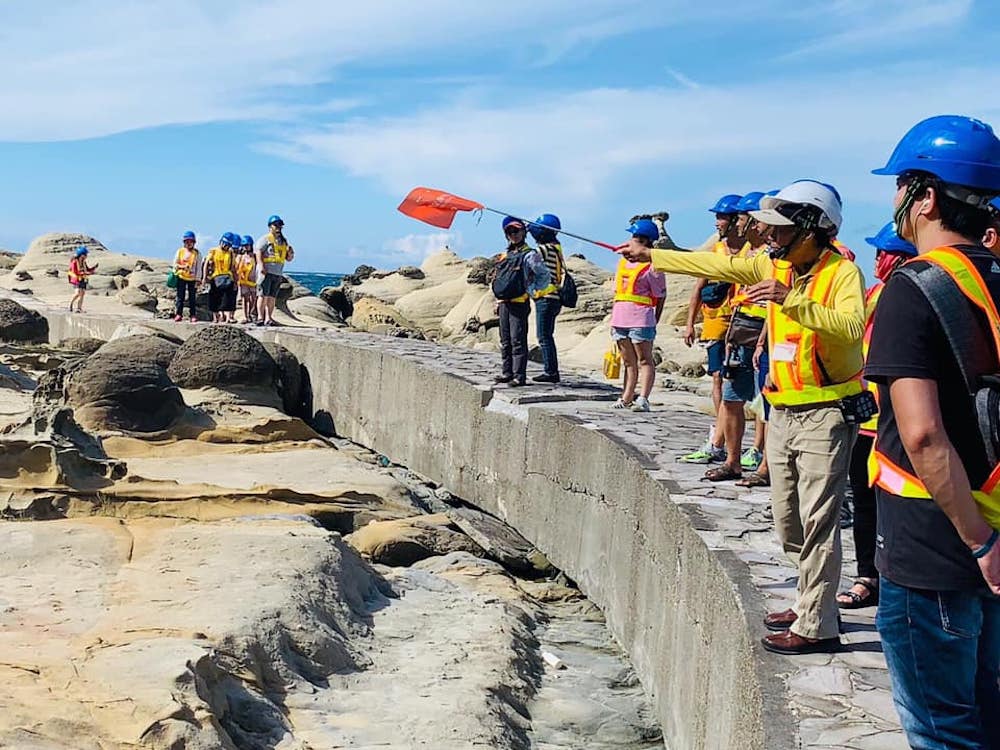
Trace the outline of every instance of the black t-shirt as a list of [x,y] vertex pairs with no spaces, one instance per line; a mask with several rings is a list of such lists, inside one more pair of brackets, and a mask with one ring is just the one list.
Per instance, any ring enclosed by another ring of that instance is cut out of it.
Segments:
[[[899,377],[936,380],[944,427],[969,476],[971,485],[976,489],[985,482],[991,470],[978,429],[974,405],[944,331],[924,294],[908,278],[896,273],[890,278],[876,308],[871,345],[865,370],[865,378],[879,384],[878,448],[889,460],[910,473],[915,473],[901,441],[888,391],[889,382]],[[944,512],[931,500],[903,498],[878,489],[878,504],[876,564],[880,573],[901,586],[944,591],[981,588],[985,585],[977,563]],[[974,262],[994,298],[1000,305],[1000,261],[983,247],[961,245],[960,249]],[[979,375],[998,371],[985,315],[967,301],[967,320],[962,324],[976,327],[983,345],[981,360],[972,366]]]

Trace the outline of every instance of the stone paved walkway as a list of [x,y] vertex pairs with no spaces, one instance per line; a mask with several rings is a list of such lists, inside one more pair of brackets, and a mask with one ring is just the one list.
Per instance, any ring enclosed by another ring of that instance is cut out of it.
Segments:
[[[568,376],[560,386],[533,385],[525,388],[493,387],[496,356],[426,343],[396,339],[382,340],[358,340],[357,344],[376,346],[462,378],[482,388],[494,390],[495,397],[515,408],[541,407],[584,419],[589,428],[602,431],[642,452],[660,466],[655,475],[673,486],[672,501],[696,506],[704,522],[698,532],[710,548],[735,552],[749,567],[754,582],[771,611],[785,609],[794,602],[796,571],[781,550],[770,519],[769,495],[766,490],[745,490],[730,482],[713,484],[701,479],[706,467],[681,463],[675,459],[704,443],[710,424],[707,399],[688,392],[655,390],[652,398],[653,412],[642,414],[612,410],[609,403],[618,395],[612,386],[582,377]],[[779,657],[785,664],[789,697],[798,720],[801,748],[812,750],[905,750],[907,746],[891,699],[888,674],[874,622],[874,609],[843,611],[845,648],[840,654]],[[843,534],[844,560],[843,588],[849,586],[855,563],[851,532]],[[538,371],[533,366],[528,377]]]

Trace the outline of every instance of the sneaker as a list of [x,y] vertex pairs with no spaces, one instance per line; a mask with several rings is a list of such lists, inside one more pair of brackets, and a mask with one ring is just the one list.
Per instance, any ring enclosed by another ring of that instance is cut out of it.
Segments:
[[190,320],[190,323],[196,323],[199,321],[198,320],[196,316],[191,316],[189,320]]
[[612,408],[622,410],[630,408],[632,406],[632,402],[626,403],[622,398],[618,398],[612,405]]
[[725,463],[728,458],[727,452],[724,447],[720,447],[710,446],[710,463]]
[[173,321],[176,322],[182,322],[183,319],[181,315],[180,316],[179,314],[174,316]]
[[761,451],[751,446],[750,448],[746,449],[741,457],[740,462],[743,469],[753,471],[757,469],[763,459],[763,455]]
[[534,382],[545,383],[560,383],[560,376],[557,374],[541,374],[533,377],[532,379]]
[[494,377],[494,382],[501,383],[508,383],[513,380],[513,375],[503,374]]
[[637,396],[630,409],[635,412],[650,412],[650,405],[648,399],[642,396]]
[[682,462],[695,464],[724,463],[727,457],[725,449],[716,447],[708,443],[701,448],[691,453],[677,459]]

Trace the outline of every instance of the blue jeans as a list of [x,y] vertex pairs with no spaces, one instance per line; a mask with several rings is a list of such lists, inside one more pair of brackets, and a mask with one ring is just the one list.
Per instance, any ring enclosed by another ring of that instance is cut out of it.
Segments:
[[536,318],[536,331],[543,361],[544,372],[548,375],[559,375],[559,370],[556,346],[553,337],[556,319],[562,307],[560,300],[546,297],[535,300]]
[[880,580],[880,597],[876,621],[890,673],[894,703],[911,747],[917,750],[987,750],[1000,747],[1000,598],[986,592],[948,591],[930,591],[899,586],[882,576]]

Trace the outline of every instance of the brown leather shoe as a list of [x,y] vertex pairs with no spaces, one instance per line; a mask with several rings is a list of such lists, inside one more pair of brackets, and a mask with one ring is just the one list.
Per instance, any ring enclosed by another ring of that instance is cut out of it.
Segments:
[[761,638],[761,643],[766,650],[776,653],[788,655],[796,655],[816,653],[832,653],[840,650],[841,644],[839,637],[823,639],[810,639],[796,634],[789,630],[779,633],[775,633]]
[[786,631],[797,619],[797,614],[791,609],[787,609],[783,611],[767,614],[764,619],[764,624],[769,630],[776,631]]

